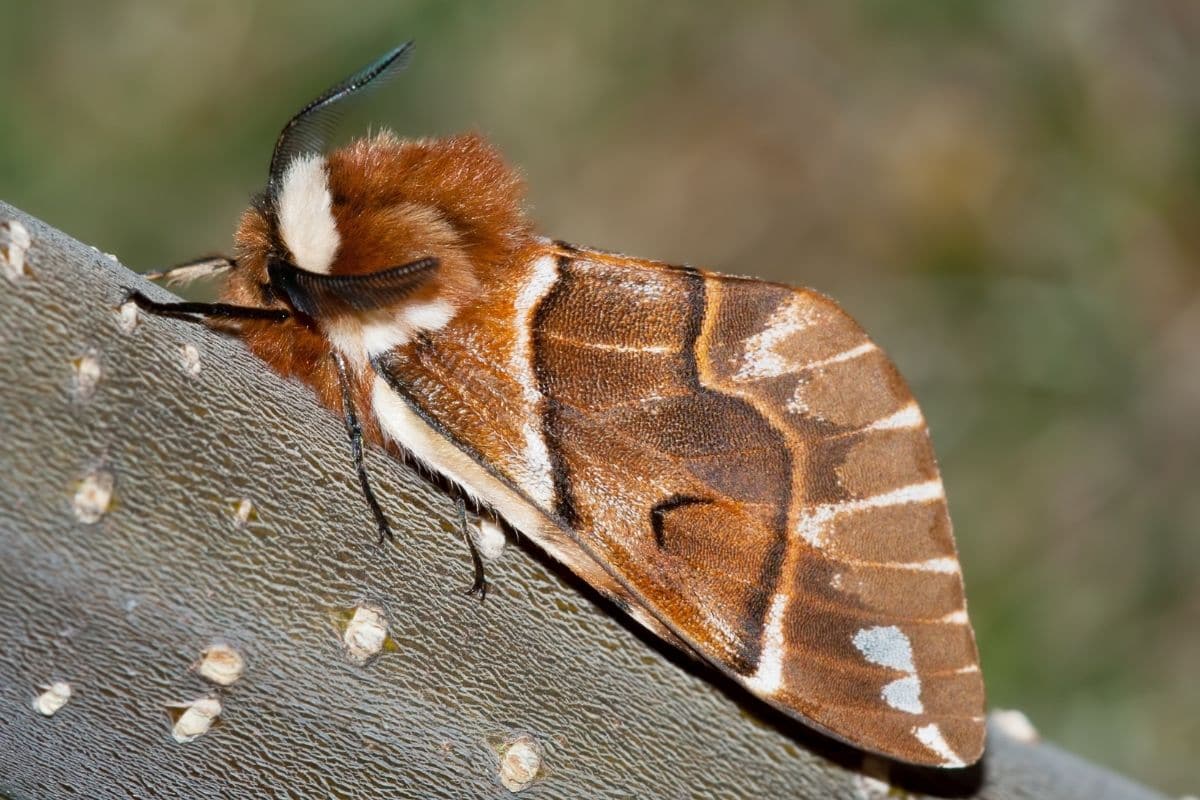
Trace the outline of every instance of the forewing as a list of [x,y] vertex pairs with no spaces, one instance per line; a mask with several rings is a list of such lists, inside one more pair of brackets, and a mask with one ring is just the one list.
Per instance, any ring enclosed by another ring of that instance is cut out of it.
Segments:
[[[396,357],[392,379],[463,448],[531,500],[623,587],[625,596],[709,660],[775,706],[860,747],[914,763],[950,765],[975,762],[983,748],[983,690],[942,488],[924,422],[895,367],[838,306],[813,292],[565,249],[537,259],[511,296],[511,334],[482,335],[470,313]],[[494,297],[488,314],[502,313]]]

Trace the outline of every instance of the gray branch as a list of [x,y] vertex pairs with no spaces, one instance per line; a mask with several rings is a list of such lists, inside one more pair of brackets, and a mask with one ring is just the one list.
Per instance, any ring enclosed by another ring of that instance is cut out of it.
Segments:
[[[461,594],[471,579],[470,559],[455,526],[453,503],[402,464],[373,451],[367,465],[398,537],[395,544],[377,548],[372,520],[357,486],[341,421],[317,405],[308,390],[276,377],[234,340],[195,325],[145,316],[127,333],[117,312],[125,286],[170,299],[107,256],[1,203],[0,220],[18,220],[31,235],[25,268],[17,275],[13,227],[0,232],[0,485],[0,793],[16,797],[506,797],[497,772],[507,744],[523,733],[535,740],[543,761],[526,795],[539,798],[886,797],[886,779],[913,792],[979,798],[1153,798],[1157,794],[993,721],[985,766],[956,774],[888,767],[807,732],[646,635],[524,544],[512,544],[488,567],[492,590],[483,604]],[[364,603],[382,608],[391,628],[387,648],[365,664],[354,663],[339,638],[352,609]],[[217,696],[223,709],[213,729],[184,745],[173,740],[168,705]],[[214,642],[228,642],[247,660],[244,678],[219,690],[190,669],[202,650]],[[61,680],[73,687],[69,702],[49,718],[31,708],[40,685]],[[255,511],[243,525],[234,509],[245,498]]]

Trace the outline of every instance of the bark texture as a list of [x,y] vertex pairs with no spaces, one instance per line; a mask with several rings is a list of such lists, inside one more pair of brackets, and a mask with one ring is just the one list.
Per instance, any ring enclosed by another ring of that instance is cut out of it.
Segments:
[[[461,595],[472,574],[451,503],[411,469],[375,451],[367,457],[376,487],[399,538],[394,545],[375,547],[372,521],[358,489],[341,421],[316,405],[306,389],[278,379],[231,339],[187,323],[144,317],[127,333],[117,313],[125,286],[170,299],[112,259],[0,202],[0,220],[18,220],[31,234],[25,274],[0,276],[0,710],[0,793],[14,798],[196,796],[244,798],[295,796],[463,798],[510,796],[497,775],[504,744],[526,734],[542,749],[542,768],[524,796],[543,798],[884,798],[892,790],[936,796],[1047,800],[1160,797],[1155,793],[1043,743],[1022,742],[994,723],[983,766],[957,773],[927,772],[871,761],[783,719],[721,679],[660,645],[524,544],[512,544],[488,567],[493,589],[484,605]],[[383,608],[391,629],[387,648],[367,664],[355,664],[340,644],[339,630],[360,602]],[[167,706],[215,694],[224,708],[215,728],[188,744],[174,741]],[[219,692],[189,668],[203,649],[217,640],[233,645],[246,659],[245,677]],[[43,717],[30,706],[42,683],[69,681],[74,695],[53,717]],[[88,509],[88,475],[111,478],[111,502]],[[248,524],[238,524],[234,506],[244,498],[256,509]]]

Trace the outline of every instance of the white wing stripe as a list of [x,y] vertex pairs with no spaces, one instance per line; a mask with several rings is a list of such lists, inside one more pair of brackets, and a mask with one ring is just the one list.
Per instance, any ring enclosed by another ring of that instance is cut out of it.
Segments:
[[876,351],[878,347],[871,342],[866,342],[851,349],[827,358],[793,366],[792,371],[803,371],[852,360]]
[[907,405],[890,416],[882,418],[867,426],[866,430],[884,430],[911,429],[923,427],[924,419],[915,401]]
[[[558,269],[552,256],[542,256],[533,263],[531,278],[521,288],[515,300],[514,321],[517,335],[510,362],[513,376],[520,385],[525,403],[525,419],[540,419],[539,406],[542,398],[532,368],[533,349],[531,339],[532,317],[539,303],[551,290],[558,279]],[[554,500],[553,473],[548,450],[540,430],[527,422],[523,427],[525,469],[528,473],[527,487],[532,499],[544,508],[550,508]]]
[[782,662],[784,649],[783,628],[783,618],[789,598],[786,593],[780,592],[775,595],[767,615],[761,652],[755,674],[745,679],[746,686],[761,695],[770,695],[778,691],[782,684]]
[[925,482],[910,485],[876,496],[832,504],[819,505],[803,511],[798,522],[795,533],[816,547],[824,547],[824,531],[826,524],[838,516],[874,508],[927,502],[944,499],[944,489],[939,478]]
[[964,767],[964,762],[948,745],[937,724],[931,723],[924,726],[915,727],[912,732],[921,743],[943,759],[943,765],[947,767]]

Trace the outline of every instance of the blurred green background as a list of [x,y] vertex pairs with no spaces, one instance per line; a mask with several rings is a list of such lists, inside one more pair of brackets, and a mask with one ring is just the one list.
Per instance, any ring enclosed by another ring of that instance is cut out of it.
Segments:
[[413,137],[477,128],[491,136],[527,176],[533,215],[546,233],[580,243],[813,286],[839,299],[895,357],[925,408],[943,464],[992,706],[1023,709],[1046,737],[1170,792],[1196,791],[1200,774],[1200,90],[1200,5],[1190,0],[996,0],[857,0],[833,3],[491,2],[369,2],[346,9],[329,2],[70,2],[0,3],[0,196],[142,271],[227,248],[240,209],[264,182],[272,143],[283,122],[309,97],[403,38],[419,42],[412,69],[347,121],[346,134],[385,124]]

